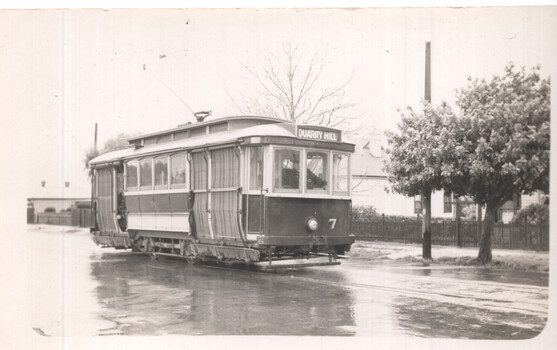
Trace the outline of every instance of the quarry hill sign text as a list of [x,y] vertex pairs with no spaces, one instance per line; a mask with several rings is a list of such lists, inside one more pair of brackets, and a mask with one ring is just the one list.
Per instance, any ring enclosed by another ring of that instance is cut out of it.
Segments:
[[315,128],[297,127],[297,137],[303,139],[316,140],[334,142],[341,142],[341,135],[340,131],[327,129]]

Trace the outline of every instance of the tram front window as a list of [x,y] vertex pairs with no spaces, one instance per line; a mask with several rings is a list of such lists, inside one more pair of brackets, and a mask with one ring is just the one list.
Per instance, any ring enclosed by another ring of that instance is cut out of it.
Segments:
[[321,152],[312,152],[308,151],[306,159],[306,167],[307,171],[306,186],[308,192],[327,192],[328,188],[328,154]]
[[337,194],[348,194],[348,188],[349,168],[348,155],[334,153],[333,156],[333,192]]
[[285,149],[276,149],[274,156],[274,189],[280,192],[300,192],[300,178],[299,174],[300,164],[300,151]]

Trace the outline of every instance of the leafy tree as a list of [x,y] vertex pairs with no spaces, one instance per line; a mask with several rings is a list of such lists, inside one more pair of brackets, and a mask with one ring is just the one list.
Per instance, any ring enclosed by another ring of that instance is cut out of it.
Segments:
[[[100,155],[106,153],[122,149],[128,148],[129,146],[127,139],[134,136],[130,134],[124,133],[120,133],[115,137],[113,137],[107,140],[101,150],[99,150],[92,148],[86,151],[85,156],[83,160],[85,169],[89,169],[88,165],[91,160]],[[92,176],[92,168],[89,172],[89,176]]]
[[457,92],[457,103],[463,114],[453,129],[453,138],[459,145],[458,156],[446,159],[448,171],[444,186],[458,196],[467,195],[486,208],[485,216],[483,221],[478,260],[483,263],[491,262],[491,236],[498,208],[518,193],[531,193],[539,189],[547,194],[549,189],[550,105],[550,80],[540,78],[539,66],[526,73],[525,67],[517,71],[511,63],[505,69],[505,75],[493,77],[490,81],[469,78],[469,85]]
[[423,113],[419,113],[409,108],[410,115],[403,115],[399,127],[399,134],[391,132],[386,133],[389,146],[387,150],[388,157],[385,165],[385,169],[389,175],[388,180],[395,192],[408,196],[422,195],[423,217],[422,235],[423,239],[423,250],[422,255],[424,259],[431,259],[431,195],[433,191],[442,189],[445,184],[445,175],[452,173],[451,167],[446,165],[448,157],[454,156],[456,146],[452,136],[452,129],[455,118],[449,106],[444,103],[437,108],[433,108],[429,103],[425,103]]
[[338,84],[331,85],[327,80],[331,74],[326,65],[315,56],[309,57],[302,52],[297,46],[286,45],[281,56],[273,56],[269,55],[265,57],[266,62],[260,67],[251,67],[243,65],[250,79],[256,83],[249,86],[247,96],[233,96],[229,93],[232,102],[241,114],[258,114],[291,121],[301,124],[316,124],[331,127],[346,126],[346,122],[356,118],[348,112],[355,104],[346,100],[346,91],[352,77]]
[[516,224],[520,224],[527,223],[533,225],[545,225],[549,224],[549,207],[547,204],[537,203],[533,203],[524,208],[520,209],[513,217],[512,222]]

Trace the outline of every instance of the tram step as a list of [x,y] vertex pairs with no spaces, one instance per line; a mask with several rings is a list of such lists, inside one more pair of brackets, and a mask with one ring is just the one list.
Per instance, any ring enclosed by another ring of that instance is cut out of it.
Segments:
[[282,269],[293,268],[302,268],[316,266],[323,266],[338,265],[342,264],[338,261],[330,261],[328,257],[315,257],[317,258],[305,259],[293,259],[277,260],[273,260],[271,264],[267,261],[263,261],[252,263],[251,265],[252,269],[265,271]]

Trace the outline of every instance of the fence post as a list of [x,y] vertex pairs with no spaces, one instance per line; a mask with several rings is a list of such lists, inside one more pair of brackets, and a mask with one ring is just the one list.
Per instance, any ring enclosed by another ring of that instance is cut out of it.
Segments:
[[384,228],[385,220],[385,215],[383,212],[382,216],[381,229],[381,240],[384,241],[385,241],[385,226]]
[[477,222],[476,235],[476,239],[474,243],[474,246],[477,247],[479,246],[479,241],[481,236],[482,222],[483,222],[482,215],[482,207],[480,203],[477,203]]
[[529,248],[528,246],[530,241],[529,238],[529,236],[527,219],[526,217],[524,218],[523,231],[522,236],[523,240],[527,247],[527,249]]
[[535,250],[540,251],[541,235],[541,225],[537,225],[536,231],[537,233],[537,249]]
[[456,230],[456,234],[457,246],[462,248],[461,226],[460,228],[460,216],[457,212],[456,221],[455,219]]

